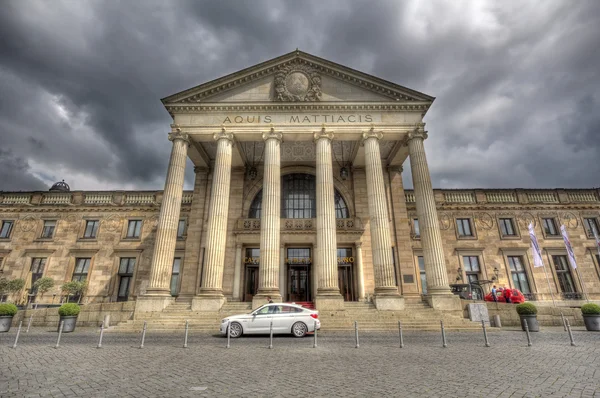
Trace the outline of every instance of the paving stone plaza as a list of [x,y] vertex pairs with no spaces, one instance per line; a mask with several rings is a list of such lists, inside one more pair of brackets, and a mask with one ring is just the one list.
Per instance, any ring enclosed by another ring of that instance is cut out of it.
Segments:
[[600,397],[600,335],[575,328],[573,333],[576,346],[571,346],[568,335],[562,328],[543,328],[542,332],[531,335],[533,345],[528,348],[525,333],[516,329],[489,329],[490,347],[485,347],[482,332],[450,332],[447,336],[448,348],[442,348],[441,332],[404,332],[404,348],[400,348],[398,333],[362,333],[359,337],[360,348],[355,348],[354,333],[320,333],[314,349],[312,336],[301,339],[275,336],[271,350],[268,336],[249,337],[233,340],[228,350],[226,338],[209,334],[190,333],[187,348],[183,348],[183,334],[147,332],[144,349],[140,349],[140,333],[105,333],[101,350],[97,348],[99,334],[97,329],[78,328],[74,333],[62,335],[59,349],[55,347],[58,333],[47,328],[37,328],[21,334],[17,348],[12,348],[17,330],[13,328],[9,333],[0,335],[0,397],[64,397],[75,396],[98,397],[196,397],[219,396],[254,397],[263,396],[312,396],[319,397],[344,396],[461,397]]

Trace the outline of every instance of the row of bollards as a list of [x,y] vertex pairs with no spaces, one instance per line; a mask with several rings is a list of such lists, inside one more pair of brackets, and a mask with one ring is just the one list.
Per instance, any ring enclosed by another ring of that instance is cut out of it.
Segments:
[[[569,336],[571,346],[576,346],[573,336],[569,321],[561,314],[565,331],[567,331]],[[523,318],[523,329],[526,335],[528,348],[532,346],[532,342],[528,322]],[[442,343],[442,348],[447,348],[448,346],[444,321],[440,320]],[[403,329],[401,321],[398,321],[398,326],[399,348],[405,348],[403,334]],[[358,321],[354,321],[354,326],[355,348],[360,348],[359,337],[359,330]],[[490,347],[485,320],[481,321],[485,347]],[[183,348],[188,348],[189,320],[185,320],[185,330]],[[139,349],[144,348],[147,326],[147,321],[144,321]],[[101,322],[99,340],[96,348],[102,348],[102,343],[105,327],[105,323]],[[61,321],[58,332],[57,340],[55,348],[59,348],[64,325],[64,321]],[[16,348],[17,346],[22,327],[23,321],[20,321],[12,348]],[[271,320],[269,331],[269,349],[273,349],[273,323]],[[230,321],[226,331],[227,343],[226,348],[231,348],[231,338]],[[317,348],[317,323],[316,319],[314,323],[313,344],[313,348]],[[32,318],[30,316],[26,332],[28,333],[32,322]]]

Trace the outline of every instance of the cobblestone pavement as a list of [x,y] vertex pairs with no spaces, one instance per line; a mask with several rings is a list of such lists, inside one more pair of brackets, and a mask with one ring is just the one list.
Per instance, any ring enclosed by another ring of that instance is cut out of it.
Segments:
[[513,330],[491,330],[489,336],[491,347],[485,348],[482,333],[470,332],[448,333],[448,348],[442,348],[440,332],[405,332],[405,347],[400,349],[398,335],[394,333],[378,333],[360,334],[360,348],[355,348],[353,333],[319,333],[317,348],[313,348],[313,338],[274,337],[274,349],[268,349],[269,336],[245,337],[231,341],[231,348],[225,349],[226,339],[219,336],[190,332],[188,349],[183,348],[183,334],[159,334],[148,331],[144,348],[140,350],[140,334],[105,333],[102,349],[97,349],[98,330],[78,328],[74,333],[62,335],[60,348],[55,349],[57,332],[41,328],[20,335],[18,348],[12,349],[16,330],[0,335],[0,397],[118,397],[133,396],[138,397],[273,396],[290,397],[295,396],[324,397],[345,396],[455,397],[600,397],[600,333],[574,330],[575,347],[570,346],[568,335],[562,329],[546,328],[541,333],[532,333],[533,347],[528,347],[524,332]]

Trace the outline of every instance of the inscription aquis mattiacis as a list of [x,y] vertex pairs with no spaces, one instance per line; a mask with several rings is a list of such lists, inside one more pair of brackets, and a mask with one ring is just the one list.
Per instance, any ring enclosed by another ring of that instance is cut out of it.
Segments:
[[225,116],[222,122],[223,125],[228,124],[250,124],[273,123],[302,124],[335,123],[371,123],[375,121],[373,115],[369,114],[316,114],[294,115],[286,115],[278,114],[276,115],[233,115]]

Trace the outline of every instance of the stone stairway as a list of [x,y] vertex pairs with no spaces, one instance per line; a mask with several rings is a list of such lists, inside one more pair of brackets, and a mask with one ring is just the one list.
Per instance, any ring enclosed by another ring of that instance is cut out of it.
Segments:
[[[406,303],[405,309],[401,311],[378,311],[372,303],[352,302],[345,302],[345,311],[319,311],[319,318],[321,322],[321,331],[344,331],[353,330],[355,320],[362,331],[389,331],[398,330],[398,321],[402,322],[403,330],[427,330],[436,331],[440,330],[440,320],[444,320],[445,328],[450,331],[480,330],[480,325],[463,318],[461,312],[452,313],[446,311],[442,312],[432,309],[424,302],[417,301]],[[222,318],[232,315],[247,313],[251,311],[251,303],[239,302],[229,302],[224,304],[219,312],[205,312],[191,311],[191,302],[177,301],[160,312],[144,314],[144,316],[136,315],[133,320],[129,320],[112,327],[109,331],[126,332],[141,332],[145,319],[148,330],[169,332],[184,331],[185,320],[189,320],[190,331],[209,333],[218,333],[219,326]]]

